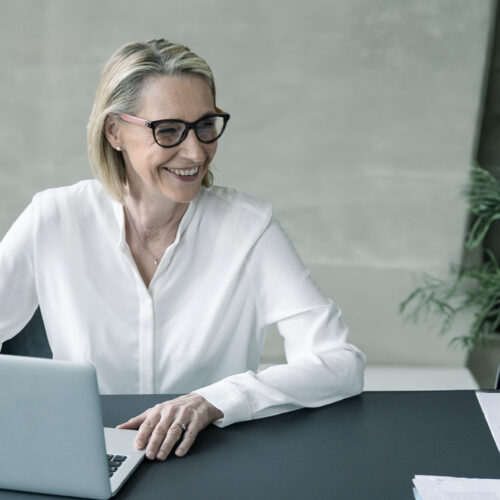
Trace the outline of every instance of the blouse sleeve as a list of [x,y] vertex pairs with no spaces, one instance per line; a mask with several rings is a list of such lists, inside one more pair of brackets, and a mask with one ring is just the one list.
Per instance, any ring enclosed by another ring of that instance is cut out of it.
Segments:
[[32,202],[14,223],[0,243],[0,348],[1,343],[16,335],[26,324],[32,316],[38,304],[35,282],[34,263],[34,206]]
[[348,331],[341,318],[341,313],[334,303],[323,295],[316,285],[279,224],[273,219],[256,244],[249,258],[247,270],[255,286],[255,294],[262,321],[267,325],[276,323],[284,341],[287,364],[272,366],[257,373],[250,371],[230,376],[220,381],[196,391],[224,413],[224,418],[214,422],[219,428],[240,421],[265,417],[304,407],[316,407],[335,402],[362,392],[365,357],[362,352],[346,341]]

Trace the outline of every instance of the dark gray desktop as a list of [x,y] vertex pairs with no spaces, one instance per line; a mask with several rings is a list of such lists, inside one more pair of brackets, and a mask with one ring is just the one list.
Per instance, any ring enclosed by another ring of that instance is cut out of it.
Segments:
[[[143,462],[115,499],[236,499],[240,500],[277,499],[413,500],[411,479],[417,474],[500,479],[500,456],[480,408],[474,391],[370,392],[321,408],[300,410],[270,418],[235,424],[223,429],[211,426],[201,433],[189,454],[182,458],[172,457],[163,462]],[[160,395],[134,395],[130,396],[102,396],[104,425],[113,426],[169,397]],[[0,500],[62,499],[62,497],[43,496],[0,490]]]

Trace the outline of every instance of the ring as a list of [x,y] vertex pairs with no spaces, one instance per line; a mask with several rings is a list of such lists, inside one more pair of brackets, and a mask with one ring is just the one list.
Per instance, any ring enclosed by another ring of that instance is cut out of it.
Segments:
[[175,422],[174,421],[172,425],[177,425],[182,429],[180,430],[185,431],[187,427],[186,426],[184,423]]

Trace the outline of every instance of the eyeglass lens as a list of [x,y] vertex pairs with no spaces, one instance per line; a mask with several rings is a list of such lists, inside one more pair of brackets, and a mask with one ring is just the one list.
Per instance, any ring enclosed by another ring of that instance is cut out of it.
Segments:
[[[157,143],[163,146],[171,146],[180,142],[184,137],[188,125],[180,121],[170,120],[158,124],[154,130]],[[210,116],[200,119],[192,125],[198,139],[202,142],[213,142],[220,136],[223,130],[225,121],[223,117],[219,116]]]

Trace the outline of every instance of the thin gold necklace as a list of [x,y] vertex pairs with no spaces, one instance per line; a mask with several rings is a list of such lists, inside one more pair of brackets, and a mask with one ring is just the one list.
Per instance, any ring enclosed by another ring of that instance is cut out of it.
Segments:
[[154,264],[158,266],[161,257],[158,257],[153,254],[149,248],[141,238],[137,229],[130,214],[130,213],[125,204],[122,206],[124,206],[125,212],[128,217],[128,219],[132,226],[141,244],[148,252],[153,258]]

